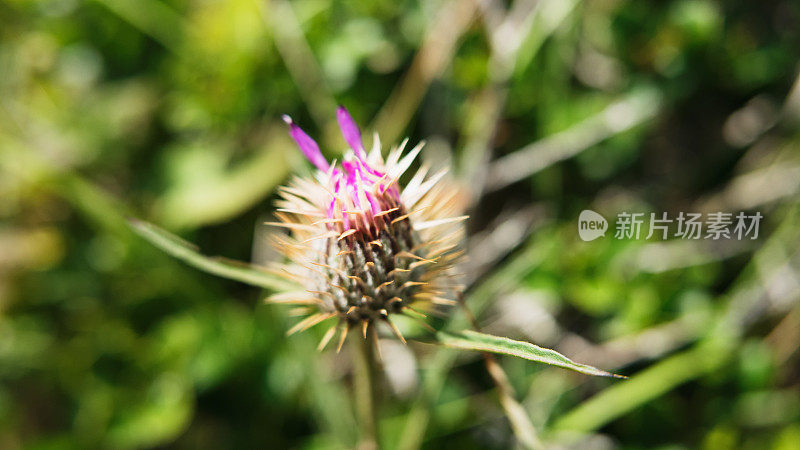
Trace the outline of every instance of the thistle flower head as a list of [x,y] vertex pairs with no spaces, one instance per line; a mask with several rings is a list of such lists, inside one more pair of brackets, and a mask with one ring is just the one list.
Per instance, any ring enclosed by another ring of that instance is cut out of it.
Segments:
[[377,134],[369,154],[364,147],[360,130],[345,108],[338,107],[337,117],[343,136],[349,147],[340,166],[325,159],[316,142],[288,117],[284,116],[291,136],[308,160],[318,169],[313,179],[295,177],[288,186],[282,188],[277,213],[280,222],[272,224],[289,229],[289,236],[275,236],[276,247],[292,261],[282,271],[302,286],[303,290],[270,297],[273,302],[299,304],[298,314],[308,315],[289,332],[302,330],[329,319],[335,319],[319,346],[323,348],[340,328],[339,348],[352,326],[360,326],[365,337],[369,329],[375,334],[377,323],[384,323],[403,341],[403,337],[392,321],[392,315],[401,314],[421,320],[440,305],[451,305],[459,288],[455,283],[453,265],[462,253],[459,247],[463,234],[463,216],[459,216],[463,202],[459,191],[443,181],[446,169],[430,176],[426,167],[420,168],[402,188],[399,181],[422,149],[422,143],[405,153],[406,140],[383,160]]

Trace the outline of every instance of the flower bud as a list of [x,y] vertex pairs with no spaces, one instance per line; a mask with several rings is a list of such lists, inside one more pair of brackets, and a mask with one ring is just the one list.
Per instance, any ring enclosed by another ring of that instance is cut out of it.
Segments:
[[343,136],[350,147],[339,167],[326,161],[317,144],[288,117],[284,116],[292,137],[305,155],[318,169],[313,179],[297,177],[280,190],[281,194],[276,215],[281,221],[271,224],[289,229],[289,236],[274,236],[276,247],[292,262],[281,269],[285,276],[302,285],[302,290],[275,295],[268,300],[273,302],[299,304],[298,313],[308,315],[289,331],[300,331],[330,319],[335,319],[319,346],[323,348],[340,329],[339,349],[351,327],[360,327],[365,338],[369,330],[375,334],[377,323],[384,323],[404,343],[404,338],[392,321],[394,315],[403,314],[423,322],[426,315],[442,305],[452,305],[460,288],[456,283],[453,267],[461,255],[464,216],[459,216],[464,202],[460,191],[443,181],[446,169],[429,177],[427,168],[422,167],[402,189],[398,180],[407,171],[422,148],[422,143],[404,154],[407,139],[383,160],[377,135],[369,155],[364,149],[360,131],[346,110],[340,106],[336,114]]

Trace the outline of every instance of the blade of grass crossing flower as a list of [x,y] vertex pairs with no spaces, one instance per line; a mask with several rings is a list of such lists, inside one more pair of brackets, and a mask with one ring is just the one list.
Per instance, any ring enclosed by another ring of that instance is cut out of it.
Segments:
[[272,290],[284,290],[297,287],[277,276],[249,264],[222,258],[205,256],[198,252],[196,248],[187,242],[172,234],[149,223],[137,220],[130,220],[130,225],[134,232],[158,248],[170,255],[198,269],[208,273],[254,286]]
[[[455,364],[457,353],[444,348],[435,354],[423,379],[422,390],[424,394],[419,396],[412,406],[405,424],[398,447],[401,450],[415,450],[420,448],[425,437],[430,417],[430,410],[438,399],[447,378],[449,369]],[[474,315],[479,315],[489,304],[490,300],[507,286],[514,285],[523,277],[537,266],[556,250],[554,239],[549,239],[546,231],[539,233],[537,238],[526,244],[526,249],[485,280],[479,283],[466,301]],[[464,315],[456,315],[450,318],[448,328],[455,329],[470,326]]]
[[505,372],[492,355],[484,354],[486,366],[487,370],[497,386],[500,403],[505,412],[514,434],[517,438],[522,446],[529,449],[536,449],[543,448],[543,444],[539,439],[536,431],[525,409],[516,399],[514,390]]
[[486,334],[468,330],[457,332],[437,332],[437,340],[443,345],[454,348],[510,355],[551,365],[557,366],[590,375],[624,378],[624,376],[614,374],[586,365],[574,362],[565,356],[553,350],[540,347],[530,343]]

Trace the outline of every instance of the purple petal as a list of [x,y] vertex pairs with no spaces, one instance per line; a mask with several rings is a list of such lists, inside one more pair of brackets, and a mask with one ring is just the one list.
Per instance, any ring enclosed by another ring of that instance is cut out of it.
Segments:
[[366,158],[362,142],[361,133],[357,125],[346,109],[342,106],[339,106],[337,110],[337,119],[342,133],[345,140],[354,152],[358,158]]
[[311,162],[318,168],[323,171],[326,171],[330,168],[328,163],[322,154],[317,143],[298,126],[296,125],[288,115],[284,115],[283,120],[289,125],[290,131],[290,135],[307,158]]

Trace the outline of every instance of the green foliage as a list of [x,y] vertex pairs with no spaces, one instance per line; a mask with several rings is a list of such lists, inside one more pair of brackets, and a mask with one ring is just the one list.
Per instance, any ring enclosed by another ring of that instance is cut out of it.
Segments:
[[292,289],[294,286],[277,275],[264,269],[260,269],[254,266],[222,258],[214,258],[201,255],[192,245],[169,233],[150,224],[136,220],[130,223],[135,232],[154,245],[176,258],[198,269],[215,275],[234,280],[253,286],[276,291]]
[[553,350],[543,348],[527,342],[523,342],[469,330],[465,330],[457,333],[441,332],[436,333],[437,341],[448,347],[516,356],[522,358],[573,370],[584,374],[602,376],[617,376],[596,368],[575,362]]
[[[324,329],[285,338],[295,321],[285,307],[261,304],[265,291],[281,290],[283,281],[258,268],[273,259],[264,231],[278,184],[309,168],[287,138],[279,115],[289,113],[320,139],[326,156],[337,157],[344,145],[331,121],[336,103],[344,103],[369,134],[377,129],[391,146],[402,136],[429,141],[422,157],[435,166],[448,161],[471,195],[471,278],[465,300],[486,332],[509,340],[461,333],[470,326],[461,312],[434,322],[451,345],[496,352],[511,389],[503,393],[486,373],[480,353],[385,341],[386,371],[381,418],[386,448],[509,448],[519,441],[588,446],[600,442],[627,448],[797,448],[800,441],[798,383],[798,158],[800,111],[797,83],[799,9],[796,2],[640,1],[345,1],[9,0],[0,7],[0,448],[353,448],[357,428],[350,399],[347,355],[315,351]],[[613,231],[592,243],[578,240],[574,224],[584,208],[612,218],[620,212],[760,211],[766,218],[755,241],[614,240]],[[593,378],[509,356],[516,352],[569,365],[560,355],[630,377],[627,381]],[[538,435],[524,440],[526,419]]]

